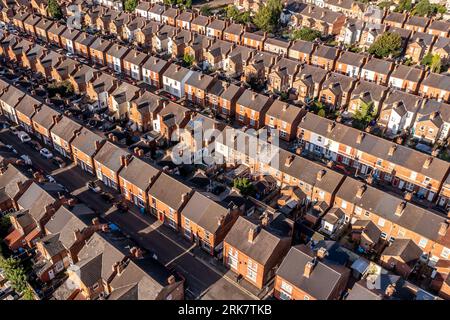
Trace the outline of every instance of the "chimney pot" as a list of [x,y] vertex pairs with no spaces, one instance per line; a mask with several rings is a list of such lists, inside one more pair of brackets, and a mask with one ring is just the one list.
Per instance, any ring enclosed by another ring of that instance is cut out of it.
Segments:
[[325,247],[321,247],[317,252],[317,257],[320,259],[324,259],[328,254],[328,252],[326,248]]
[[432,157],[428,157],[425,161],[423,165],[423,168],[428,169],[429,167],[432,162],[433,158]]
[[317,173],[317,180],[320,181],[321,181],[324,176],[326,173],[327,172],[323,169],[321,170]]
[[250,228],[248,232],[248,240],[249,242],[253,242],[255,239],[257,235],[257,228],[258,227],[254,226]]
[[360,185],[358,188],[356,196],[361,199],[367,187],[365,186],[367,185]]
[[174,284],[176,281],[175,277],[172,275],[170,276],[169,276],[167,280],[168,284]]
[[401,202],[397,205],[397,207],[395,213],[395,215],[400,216],[401,216],[403,212],[406,205],[406,203],[407,202],[403,201]]
[[439,232],[438,230],[439,235],[443,237],[444,236],[446,235],[449,225],[447,222],[442,222],[440,225]]
[[308,261],[305,266],[304,271],[304,277],[309,278],[313,270],[315,265],[315,261],[314,260],[312,261]]

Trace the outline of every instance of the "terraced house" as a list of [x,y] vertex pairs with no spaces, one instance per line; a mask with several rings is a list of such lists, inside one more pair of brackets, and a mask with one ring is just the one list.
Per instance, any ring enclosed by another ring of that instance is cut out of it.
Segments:
[[179,231],[180,225],[180,213],[186,205],[193,192],[191,188],[180,182],[163,172],[157,178],[149,189],[148,194],[150,213],[155,216],[159,220],[174,229]]
[[343,164],[350,168],[355,175],[364,177],[371,176],[398,189],[413,192],[429,201],[434,201],[448,173],[449,167],[448,163],[439,159],[391,142],[375,136],[309,113],[302,120],[298,130],[300,139],[304,144],[305,148],[311,152],[321,154],[326,158]]
[[134,157],[129,161],[125,161],[125,164],[119,174],[119,183],[122,194],[124,194],[125,198],[139,208],[143,212],[148,209],[148,190],[156,180],[160,173],[160,171],[151,165],[136,157]]
[[392,242],[396,239],[410,239],[423,250],[423,255],[432,266],[441,259],[448,259],[449,250],[448,247],[448,224],[445,217],[432,211],[425,209],[406,201],[403,199],[377,189],[363,182],[347,177],[342,186],[336,195],[335,206],[339,207],[346,213],[346,220],[352,223],[358,220],[369,220],[373,222],[381,232],[381,239]]
[[[102,145],[93,158],[95,170],[97,178],[103,182],[106,185],[114,189],[119,189],[119,180],[118,175],[120,170],[129,163],[131,156],[124,150],[110,142],[106,140],[106,143]],[[93,146],[96,146],[95,142]]]

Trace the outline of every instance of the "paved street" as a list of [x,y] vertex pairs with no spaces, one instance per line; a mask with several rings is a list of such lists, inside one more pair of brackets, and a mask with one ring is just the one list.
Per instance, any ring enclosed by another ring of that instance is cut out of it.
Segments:
[[48,160],[41,157],[38,152],[22,142],[8,130],[1,130],[0,135],[0,141],[13,146],[18,152],[19,156],[23,154],[29,155],[35,167],[53,176],[57,182],[63,185],[76,197],[110,221],[116,224],[142,247],[156,254],[158,259],[168,267],[173,267],[186,278],[187,298],[197,299],[210,292],[220,292],[223,299],[256,299],[253,294],[236,283],[231,278],[223,277],[223,271],[209,263],[212,259],[183,239],[176,233],[163,226],[151,216],[143,216],[137,212],[119,213],[114,206],[105,202],[100,196],[87,189],[86,182],[93,179],[74,165],[70,164],[64,168],[58,168]]

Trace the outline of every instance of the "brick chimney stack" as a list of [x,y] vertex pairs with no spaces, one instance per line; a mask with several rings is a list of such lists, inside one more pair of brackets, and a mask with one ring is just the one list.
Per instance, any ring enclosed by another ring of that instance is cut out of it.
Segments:
[[314,261],[310,261],[306,263],[304,270],[304,277],[308,278],[310,277],[315,265],[315,261],[313,260]]
[[250,228],[248,232],[248,242],[251,242],[252,243],[255,239],[257,235],[257,228],[258,227],[254,226]]

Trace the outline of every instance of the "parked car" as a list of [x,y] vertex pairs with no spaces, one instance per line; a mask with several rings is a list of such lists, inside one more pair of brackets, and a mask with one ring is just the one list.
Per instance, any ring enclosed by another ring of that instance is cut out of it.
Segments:
[[32,165],[32,162],[30,157],[26,155],[21,155],[20,157],[23,161],[24,159],[25,164],[30,165]]
[[37,151],[40,151],[42,148],[41,144],[39,142],[31,140],[31,141],[28,142],[28,143],[31,147]]
[[23,131],[21,131],[17,133],[18,137],[21,141],[23,143],[25,143],[31,141],[31,139],[29,135],[25,132]]
[[19,131],[17,128],[18,127],[10,127],[10,131],[14,134],[17,135]]
[[52,163],[56,165],[57,167],[62,168],[66,166],[66,163],[59,157],[55,157],[52,159]]
[[95,181],[90,181],[86,184],[88,188],[88,189],[96,193],[99,193],[101,191],[101,187],[96,184]]
[[[51,183],[56,183],[56,181],[53,176],[49,175],[46,175],[47,180]],[[61,187],[65,188],[64,187],[64,186],[61,185]]]
[[109,192],[102,192],[101,195],[104,200],[108,203],[112,203],[114,199],[114,195]]
[[46,148],[42,148],[40,151],[41,156],[47,159],[51,159],[53,156],[53,154]]

